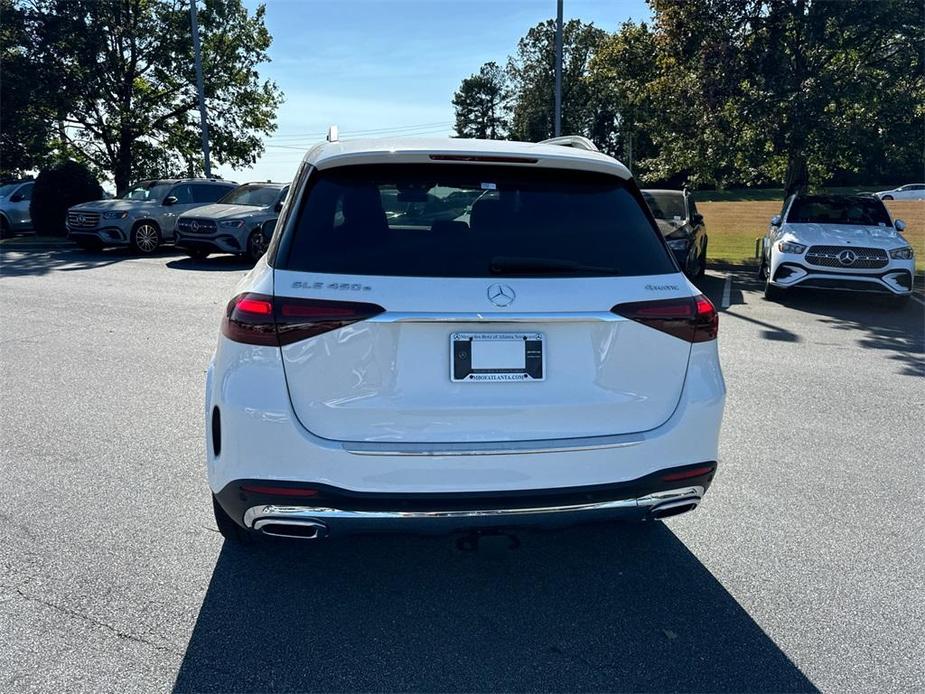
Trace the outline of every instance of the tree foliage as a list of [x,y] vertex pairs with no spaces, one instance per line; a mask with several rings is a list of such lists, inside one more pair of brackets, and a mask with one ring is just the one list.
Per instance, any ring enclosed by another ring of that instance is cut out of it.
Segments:
[[[192,51],[189,0],[33,0],[31,14],[34,62],[44,65],[59,78],[66,102],[61,106],[55,143],[60,151],[113,176],[119,192],[141,174],[184,169],[201,172],[200,137]],[[275,130],[275,114],[282,97],[273,82],[261,81],[256,67],[267,61],[271,38],[264,23],[264,6],[249,14],[241,0],[207,0],[199,13],[206,98],[212,155],[221,165],[242,166],[254,163],[263,150],[262,136]]]
[[507,76],[503,69],[494,62],[488,62],[482,66],[478,72],[463,80],[453,99],[456,121],[455,130],[460,137],[490,139],[501,139],[506,134],[507,126],[506,110],[510,92]]
[[[895,182],[922,177],[922,124],[925,117],[925,8],[919,0],[878,0],[874,2],[827,2],[819,0],[649,0],[653,13],[652,25],[627,22],[612,34],[574,20],[564,26],[563,133],[587,135],[603,150],[631,162],[635,172],[649,183],[688,182],[696,186],[783,185],[789,191],[832,182]],[[534,142],[552,135],[554,99],[554,21],[532,27],[519,42],[505,69],[511,89],[507,112],[507,137]],[[471,98],[461,89],[456,96],[464,107]]]
[[97,180],[86,166],[71,160],[66,160],[52,165],[40,172],[34,184],[30,205],[30,215],[35,228],[39,233],[51,235],[66,235],[65,224],[67,209],[79,203],[101,199],[103,192]]
[[[510,135],[516,139],[536,142],[554,136],[555,34],[555,20],[549,20],[532,27],[519,42],[515,54],[507,61],[514,97],[511,112]],[[563,25],[562,98],[561,126],[563,134],[584,134],[589,132],[593,117],[591,110],[592,101],[588,83],[586,79],[593,54],[607,36],[605,31],[577,20],[570,20]]]

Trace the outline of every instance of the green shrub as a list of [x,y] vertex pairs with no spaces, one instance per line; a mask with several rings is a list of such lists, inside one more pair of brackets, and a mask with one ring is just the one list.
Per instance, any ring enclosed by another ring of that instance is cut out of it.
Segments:
[[66,235],[65,221],[68,208],[83,202],[101,199],[103,195],[102,188],[87,167],[74,161],[66,160],[40,171],[34,186],[30,206],[31,217],[36,233],[46,235]]

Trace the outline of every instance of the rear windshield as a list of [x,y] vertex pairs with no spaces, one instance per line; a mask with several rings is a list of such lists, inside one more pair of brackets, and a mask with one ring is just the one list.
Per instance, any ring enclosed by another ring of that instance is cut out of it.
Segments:
[[786,220],[790,223],[812,223],[878,226],[876,225],[891,226],[891,221],[883,204],[878,198],[870,197],[831,196],[804,196],[795,198]]
[[314,173],[286,252],[281,252],[280,267],[297,271],[357,275],[460,277],[529,276],[599,276],[664,274],[677,272],[655,229],[628,184],[617,177],[573,171],[473,165],[436,164],[352,166]]

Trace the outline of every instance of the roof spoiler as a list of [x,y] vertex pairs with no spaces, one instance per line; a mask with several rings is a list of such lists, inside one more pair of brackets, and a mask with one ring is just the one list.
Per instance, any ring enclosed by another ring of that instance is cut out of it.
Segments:
[[577,135],[568,135],[566,136],[556,137],[548,139],[542,140],[539,144],[555,145],[576,148],[594,152],[600,151],[592,141],[585,137]]

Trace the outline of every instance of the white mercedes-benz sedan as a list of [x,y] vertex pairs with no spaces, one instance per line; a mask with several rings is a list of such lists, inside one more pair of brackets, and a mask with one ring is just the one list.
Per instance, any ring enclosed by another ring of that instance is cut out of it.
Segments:
[[718,317],[713,305],[681,273],[627,168],[582,138],[562,138],[538,144],[457,139],[338,141],[335,134],[305,155],[268,250],[229,300],[207,378],[205,403],[208,476],[218,528],[226,538],[240,541],[259,534],[312,539],[365,532],[440,533],[495,528],[569,525],[616,519],[660,519],[697,508],[714,477],[725,390],[717,352]]
[[796,287],[868,292],[878,292],[892,298],[896,304],[904,304],[912,294],[914,270],[914,250],[900,232],[906,227],[902,219],[893,221],[881,200],[873,196],[821,195],[794,195],[786,201],[781,215],[773,217],[762,243],[760,273],[765,282],[765,298],[780,299],[786,289]]

